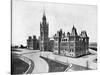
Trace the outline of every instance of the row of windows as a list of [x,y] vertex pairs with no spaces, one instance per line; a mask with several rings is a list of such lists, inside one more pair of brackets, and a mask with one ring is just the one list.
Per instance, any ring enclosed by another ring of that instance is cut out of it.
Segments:
[[[70,46],[68,45],[72,46],[77,45],[75,46],[80,46],[87,45],[85,43],[75,42],[76,43],[72,42],[73,43],[69,42],[71,43],[67,42],[61,42],[60,45],[63,46]],[[58,43],[54,43],[54,46],[58,46]]]
[[[77,41],[85,41],[86,43],[87,39],[80,38],[76,38]],[[75,39],[73,38],[69,38],[70,41],[73,41]],[[63,39],[60,41],[68,41],[68,39]],[[58,41],[58,39],[55,39],[55,41]]]
[[61,43],[61,46],[74,46],[74,43]]
[[[67,43],[61,43],[60,45],[61,47],[65,47],[74,46],[74,43],[69,43],[71,44]],[[58,46],[57,42],[56,44],[55,42],[54,46]]]
[[[74,49],[61,49],[61,50],[70,52],[74,52]],[[58,50],[58,48],[53,48],[56,50]]]
[[69,39],[62,39],[62,41],[67,41]]
[[[75,39],[73,38],[69,38],[69,41],[73,41]],[[68,39],[62,39],[62,41],[68,41]]]
[[65,51],[68,50],[70,52],[74,52],[74,49],[65,49]]

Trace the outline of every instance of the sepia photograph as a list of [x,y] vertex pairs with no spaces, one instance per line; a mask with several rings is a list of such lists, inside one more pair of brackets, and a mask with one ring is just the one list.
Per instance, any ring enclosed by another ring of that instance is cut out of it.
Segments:
[[43,73],[62,72],[69,72],[80,71],[97,70],[97,60],[98,62],[97,53],[97,6],[95,5],[75,4],[64,3],[48,2],[35,1],[21,0],[11,0],[11,73],[12,75],[21,74],[38,74]]

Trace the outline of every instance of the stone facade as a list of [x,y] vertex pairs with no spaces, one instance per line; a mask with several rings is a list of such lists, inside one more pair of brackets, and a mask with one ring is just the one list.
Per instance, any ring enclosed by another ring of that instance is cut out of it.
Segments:
[[[54,35],[54,53],[55,53],[68,56],[72,57],[76,57],[81,56],[87,54],[88,54],[88,49],[89,41],[89,37],[87,35],[86,31],[82,31],[80,35],[77,34],[77,31],[75,27],[73,26],[71,33],[68,32],[66,36],[64,35],[66,34],[61,31],[63,30],[58,31],[57,34]],[[59,41],[60,39],[60,43]]]
[[44,13],[42,18],[42,22],[40,22],[40,50],[43,51],[48,51],[48,46],[49,42],[48,33],[49,33],[48,29],[49,27],[47,26],[49,26],[46,19],[45,13]]
[[54,46],[54,39],[50,39],[49,42],[48,51],[49,51],[53,52]]

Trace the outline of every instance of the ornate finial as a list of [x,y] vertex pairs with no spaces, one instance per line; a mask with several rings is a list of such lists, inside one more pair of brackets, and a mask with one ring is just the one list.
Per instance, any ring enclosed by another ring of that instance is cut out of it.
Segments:
[[45,8],[43,6],[43,16],[45,16]]
[[43,5],[43,16],[45,16],[45,2]]

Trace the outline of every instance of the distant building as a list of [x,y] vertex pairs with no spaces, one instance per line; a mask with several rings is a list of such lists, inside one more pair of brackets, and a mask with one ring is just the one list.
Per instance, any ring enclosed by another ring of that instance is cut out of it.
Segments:
[[49,29],[48,31],[49,26],[46,19],[45,13],[44,13],[42,18],[42,22],[40,22],[40,50],[43,51],[48,51],[49,38],[48,37]]
[[26,48],[28,47],[21,44],[19,48]]
[[33,49],[33,40],[31,36],[29,36],[29,38],[27,40],[27,46],[29,49]]
[[35,37],[37,36],[33,36],[33,39],[30,35],[29,38],[27,40],[27,48],[29,49],[38,50],[39,48],[39,42],[37,38]]
[[86,31],[82,31],[80,35],[77,34],[77,31],[75,27],[73,25],[72,32],[70,33],[68,32],[66,37],[65,33],[62,32],[62,30],[58,31],[57,34],[54,35],[54,53],[60,54],[72,57],[76,57],[81,56],[87,54],[88,54],[89,39],[89,37],[87,35]]

